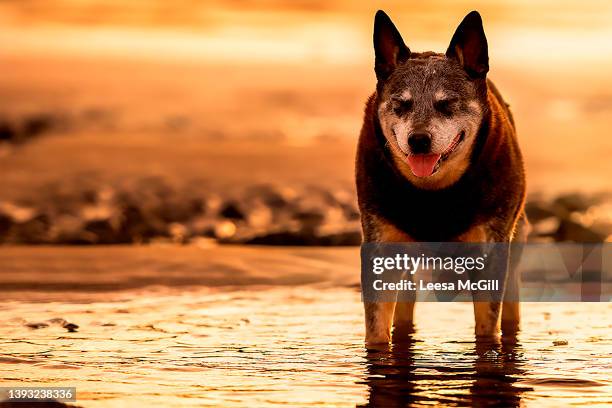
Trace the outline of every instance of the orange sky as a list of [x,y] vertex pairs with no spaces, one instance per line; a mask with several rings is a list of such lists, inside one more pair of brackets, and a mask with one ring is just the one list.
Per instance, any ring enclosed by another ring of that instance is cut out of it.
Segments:
[[490,41],[492,57],[503,64],[524,64],[525,57],[537,63],[552,61],[556,63],[596,62],[610,64],[612,59],[612,3],[604,1],[488,1],[457,2],[453,1],[411,2],[399,1],[367,2],[309,0],[293,1],[206,1],[182,0],[173,2],[144,0],[119,1],[87,0],[20,0],[20,2],[0,2],[0,40],[11,49],[34,48],[48,52],[107,52],[123,55],[145,56],[161,52],[181,58],[199,58],[234,61],[244,59],[264,61],[359,63],[369,56],[372,15],[377,8],[383,8],[391,15],[404,34],[407,43],[418,49],[444,47],[462,16],[472,9],[478,9],[483,16]]

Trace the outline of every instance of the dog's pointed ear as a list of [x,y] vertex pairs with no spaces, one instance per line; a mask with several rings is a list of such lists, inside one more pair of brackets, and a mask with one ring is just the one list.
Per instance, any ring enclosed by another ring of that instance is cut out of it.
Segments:
[[387,14],[383,10],[378,10],[375,16],[373,38],[375,54],[375,70],[378,81],[384,80],[391,74],[397,65],[409,58],[410,54],[410,50],[405,44],[399,32]]
[[446,56],[457,60],[472,78],[484,78],[489,70],[488,57],[488,46],[480,14],[476,11],[471,11],[463,20],[458,27],[453,36],[446,52]]

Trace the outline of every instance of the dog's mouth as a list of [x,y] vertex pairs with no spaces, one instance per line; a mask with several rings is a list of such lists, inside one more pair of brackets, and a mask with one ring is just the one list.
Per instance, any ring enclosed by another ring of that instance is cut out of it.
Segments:
[[461,131],[454,139],[445,151],[440,154],[409,154],[406,158],[408,164],[413,174],[417,177],[427,177],[432,175],[439,170],[441,163],[445,161],[457,148],[465,138],[465,132]]

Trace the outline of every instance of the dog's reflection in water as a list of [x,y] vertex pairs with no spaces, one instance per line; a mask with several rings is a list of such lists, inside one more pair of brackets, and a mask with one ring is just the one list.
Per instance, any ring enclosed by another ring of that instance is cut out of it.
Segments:
[[369,397],[365,407],[401,407],[425,404],[464,406],[507,406],[512,407],[521,405],[521,394],[529,389],[514,384],[525,372],[521,367],[521,347],[515,337],[505,338],[500,342],[476,341],[462,355],[450,354],[450,358],[439,358],[421,355],[418,350],[419,339],[407,338],[401,342],[368,349],[366,353],[367,362],[366,383],[369,389]]

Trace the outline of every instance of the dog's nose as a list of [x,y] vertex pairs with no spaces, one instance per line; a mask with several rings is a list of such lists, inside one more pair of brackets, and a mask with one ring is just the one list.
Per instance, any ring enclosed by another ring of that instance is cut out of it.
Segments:
[[408,139],[408,143],[413,154],[425,154],[430,152],[431,148],[431,137],[429,133],[423,132],[415,132],[410,135]]

